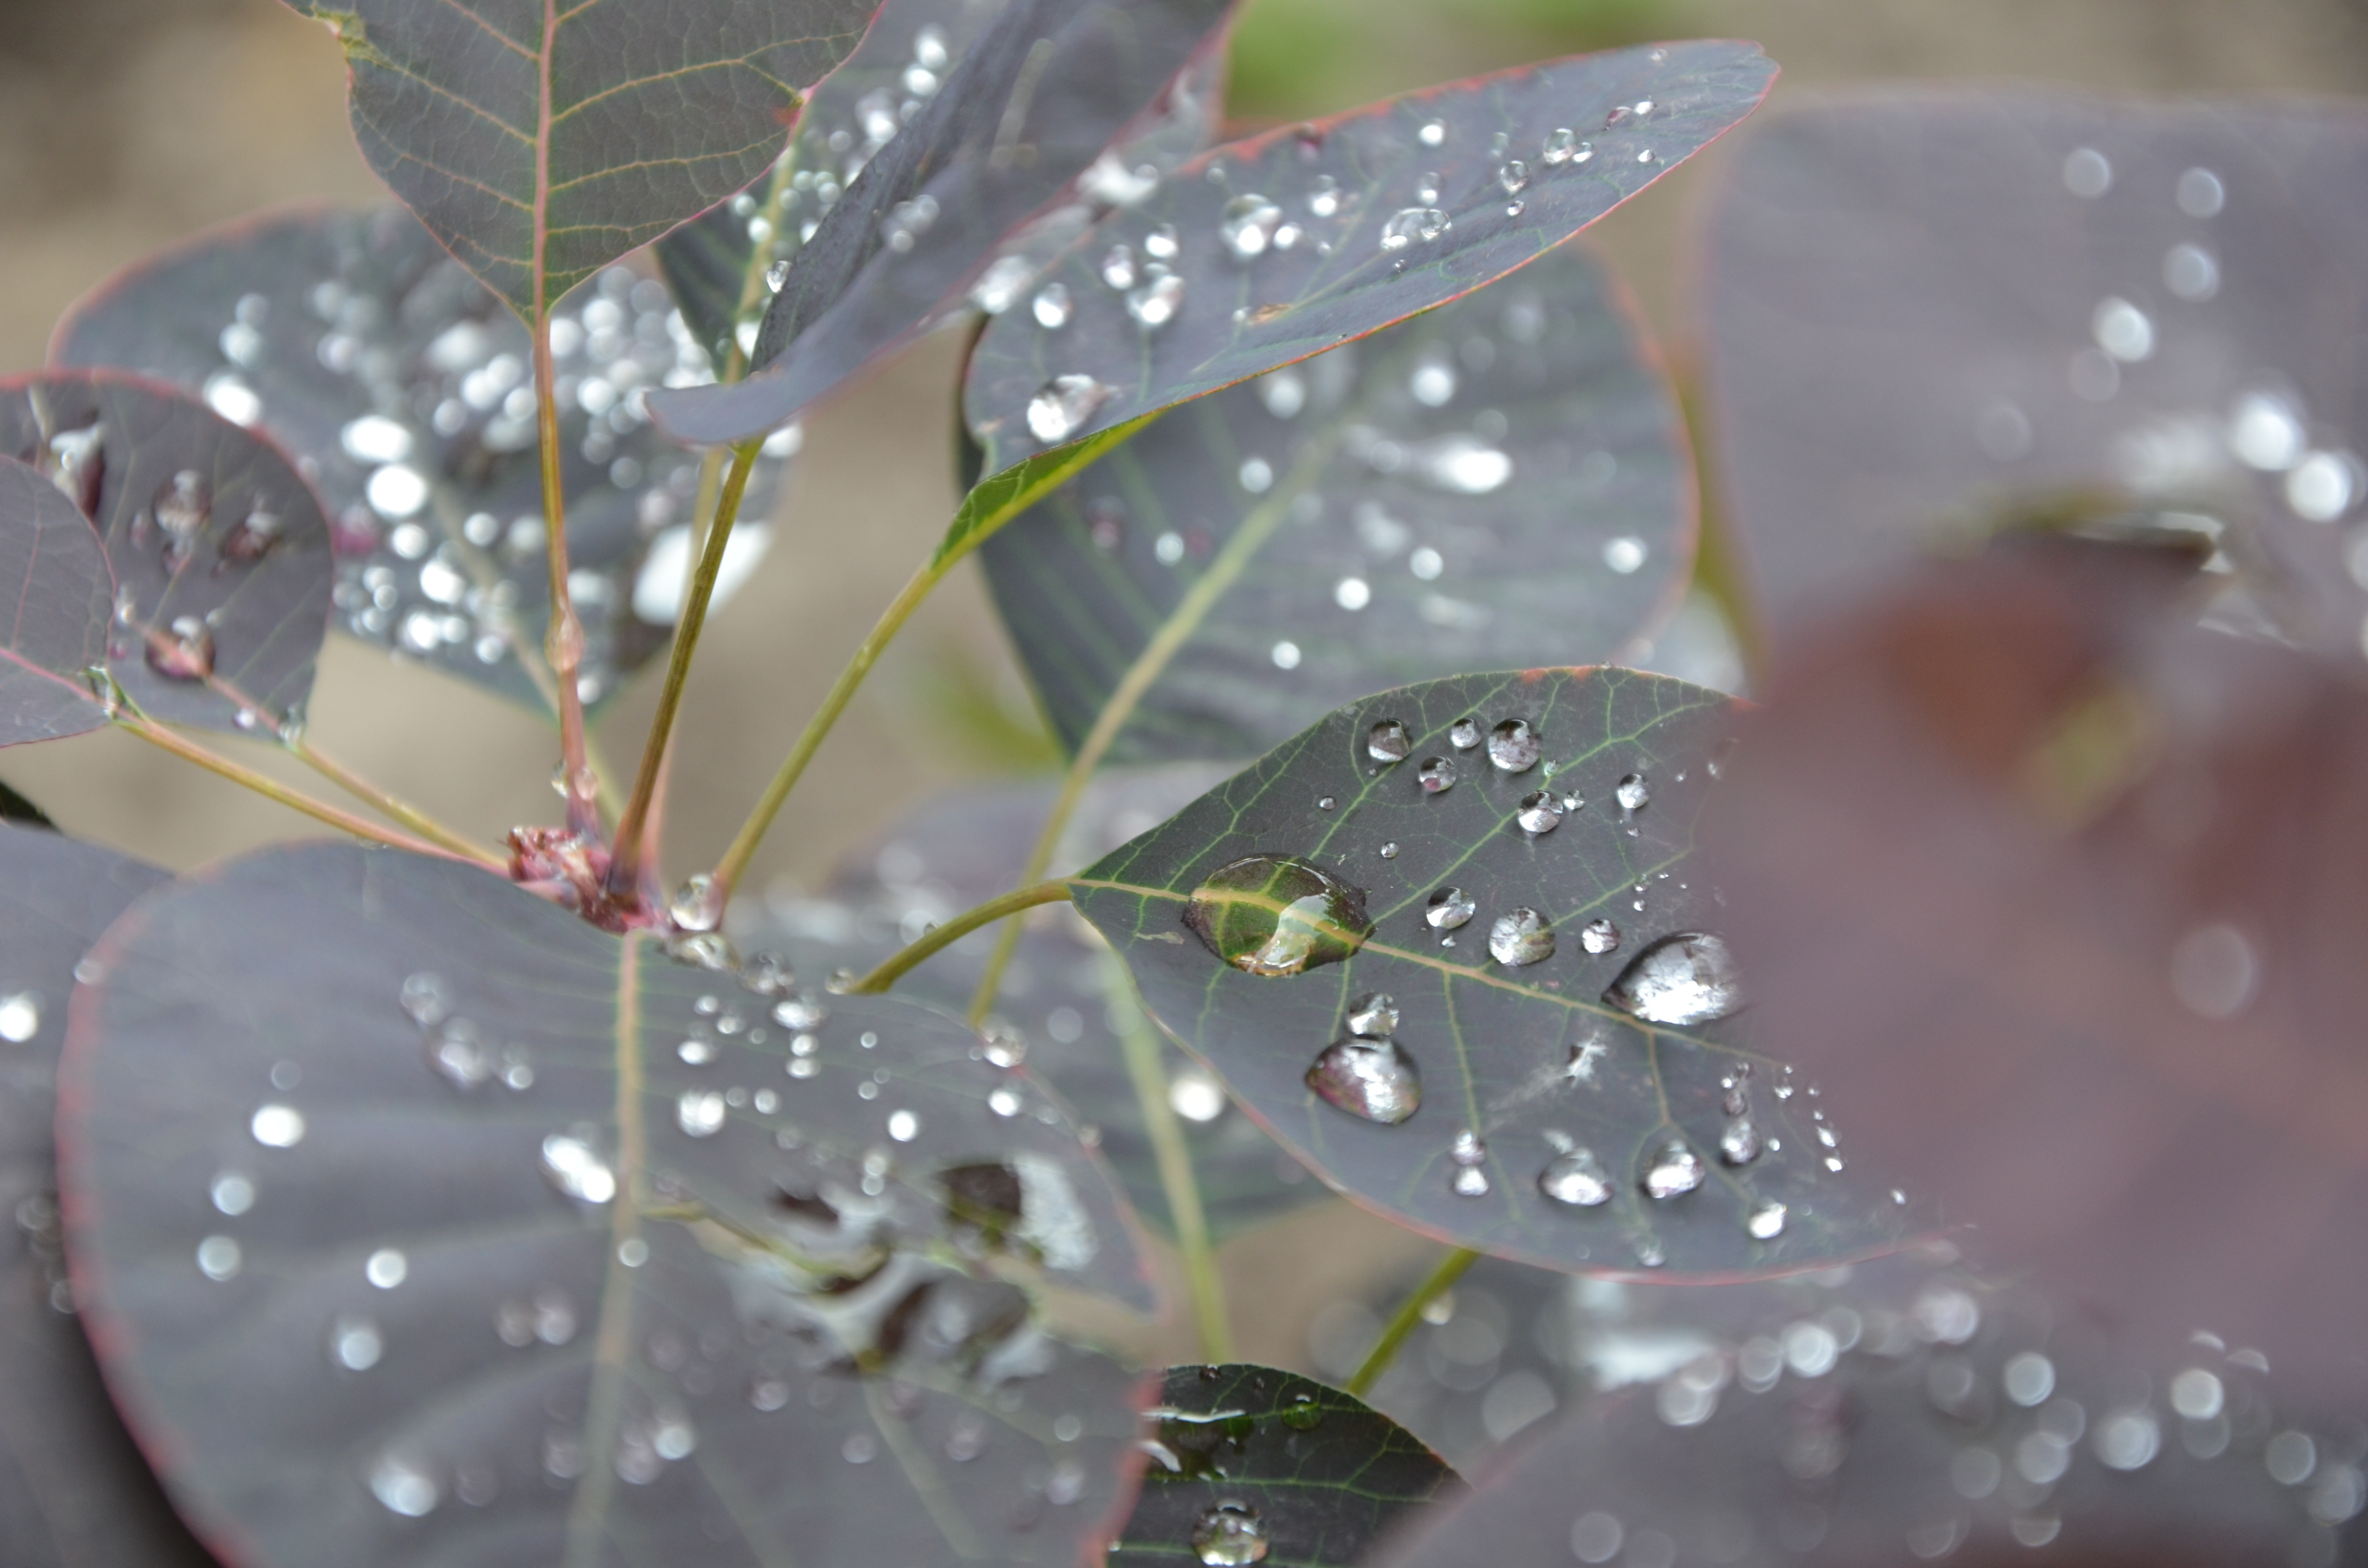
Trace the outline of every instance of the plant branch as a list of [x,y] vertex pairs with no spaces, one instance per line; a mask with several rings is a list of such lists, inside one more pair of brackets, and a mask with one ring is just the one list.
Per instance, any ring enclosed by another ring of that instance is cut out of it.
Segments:
[[611,892],[630,891],[639,881],[643,830],[661,774],[696,648],[737,514],[760,449],[753,440],[735,449],[733,464],[724,484],[676,629],[668,666],[632,794],[618,826],[609,880]]
[[538,256],[537,278],[538,309],[531,326],[551,613],[544,654],[553,675],[561,734],[564,789],[570,831],[594,838],[599,834],[598,779],[588,760],[585,720],[578,682],[585,644],[584,630],[571,599],[554,360],[550,344],[548,307],[540,298],[544,284]]
[[1066,881],[1050,881],[1022,888],[979,905],[938,926],[885,960],[848,988],[850,994],[873,994],[885,993],[894,983],[918,964],[976,929],[1040,905],[1068,901],[1072,893]]
[[490,852],[423,812],[356,774],[318,749],[300,732],[282,741],[283,748],[341,789],[425,839],[470,859],[485,860]]
[[1349,1393],[1362,1397],[1387,1369],[1420,1319],[1425,1308],[1452,1287],[1481,1255],[1475,1251],[1459,1248],[1450,1251],[1428,1278],[1402,1302],[1372,1349],[1345,1387]]
[[1106,961],[1105,989],[1115,1019],[1122,1020],[1119,1031],[1128,1068],[1148,1131],[1192,1300],[1203,1360],[1211,1366],[1232,1361],[1234,1355],[1225,1295],[1211,1241],[1190,1150],[1169,1096],[1169,1085],[1161,1065],[1158,1037],[1133,994],[1121,963],[1112,955]]

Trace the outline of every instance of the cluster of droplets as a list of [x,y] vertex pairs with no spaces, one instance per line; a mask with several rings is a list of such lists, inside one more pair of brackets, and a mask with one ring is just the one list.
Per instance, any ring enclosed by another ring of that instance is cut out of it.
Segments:
[[1395,1039],[1400,1012],[1393,996],[1376,993],[1359,996],[1349,1006],[1344,1022],[1346,1034],[1319,1053],[1304,1077],[1308,1086],[1330,1105],[1359,1118],[1384,1125],[1396,1125],[1411,1118],[1421,1106],[1421,1080],[1417,1063]]
[[495,1083],[516,1093],[530,1088],[536,1079],[533,1064],[524,1046],[495,1042],[474,1021],[451,1014],[451,990],[440,975],[424,971],[409,974],[398,987],[397,1002],[402,1011],[420,1030],[427,1064],[439,1078],[466,1093]]

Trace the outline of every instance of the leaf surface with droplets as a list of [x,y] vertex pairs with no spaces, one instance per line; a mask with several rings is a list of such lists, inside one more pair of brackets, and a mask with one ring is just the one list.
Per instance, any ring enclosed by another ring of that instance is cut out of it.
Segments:
[[113,602],[113,580],[104,547],[91,523],[46,475],[28,463],[0,454],[0,586],[9,608],[5,637],[0,637],[0,745],[57,738],[98,728],[108,721],[85,673],[106,661]]

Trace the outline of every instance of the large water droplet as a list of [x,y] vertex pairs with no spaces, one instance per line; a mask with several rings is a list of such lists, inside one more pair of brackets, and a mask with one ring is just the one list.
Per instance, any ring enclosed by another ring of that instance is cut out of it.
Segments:
[[1642,1176],[1642,1185],[1648,1197],[1665,1202],[1698,1189],[1705,1179],[1705,1166],[1700,1157],[1682,1141],[1671,1139],[1654,1151]]
[[408,1261],[405,1254],[395,1248],[380,1248],[369,1255],[364,1263],[364,1277],[372,1287],[383,1290],[392,1290],[403,1284],[408,1276]]
[[1696,1025],[1725,1017],[1740,1009],[1746,1002],[1738,968],[1725,939],[1706,933],[1678,933],[1661,939],[1643,950],[1603,994],[1603,1001],[1648,1022],[1680,1027]]
[[1437,890],[1428,901],[1425,911],[1425,921],[1433,930],[1451,931],[1467,924],[1476,912],[1476,903],[1462,888],[1448,886]]
[[1214,872],[1196,889],[1182,918],[1207,948],[1224,961],[1258,976],[1284,976],[1345,959],[1360,948],[1372,929],[1361,892],[1300,858],[1260,855],[1238,859]]
[[588,1136],[577,1134],[552,1134],[542,1141],[540,1162],[546,1176],[564,1195],[595,1205],[606,1204],[614,1198],[617,1187],[614,1171],[598,1151]]
[[1456,770],[1452,760],[1440,756],[1434,756],[1426,759],[1420,766],[1417,776],[1421,788],[1426,794],[1440,794],[1452,788],[1457,780]]
[[1720,1145],[1721,1157],[1727,1165],[1740,1166],[1748,1165],[1758,1159],[1763,1151],[1764,1141],[1754,1121],[1747,1116],[1739,1116],[1731,1120],[1722,1131]]
[[168,679],[189,681],[202,680],[213,672],[216,653],[213,634],[202,619],[193,616],[176,617],[167,631],[150,633],[145,654],[151,667]]
[[1125,306],[1129,315],[1144,333],[1156,332],[1174,320],[1179,310],[1186,292],[1186,283],[1182,276],[1163,269],[1126,295]]
[[292,1148],[302,1142],[306,1132],[305,1119],[301,1112],[290,1106],[274,1103],[261,1106],[253,1115],[250,1124],[251,1134],[258,1143],[274,1148]]
[[1580,936],[1582,947],[1588,954],[1600,956],[1615,950],[1621,942],[1622,935],[1616,925],[1608,919],[1599,917],[1587,923],[1582,928]]
[[1519,907],[1499,917],[1493,923],[1488,940],[1489,951],[1497,961],[1511,966],[1524,966],[1541,961],[1554,954],[1555,937],[1549,922],[1535,910]]
[[1546,137],[1542,147],[1541,159],[1549,165],[1579,165],[1591,161],[1594,152],[1591,142],[1582,142],[1570,128],[1557,128]]
[[1233,256],[1247,261],[1264,253],[1269,246],[1282,221],[1282,209],[1263,195],[1252,193],[1233,198],[1222,211],[1219,235]]
[[1564,803],[1550,790],[1538,790],[1523,797],[1516,811],[1516,823],[1522,832],[1533,837],[1552,832],[1560,825],[1565,814]]
[[723,888],[711,874],[701,872],[689,877],[674,894],[668,904],[669,915],[679,929],[694,932],[713,931],[722,920],[725,895]]
[[1243,1503],[1224,1502],[1206,1510],[1193,1527],[1191,1540],[1198,1560],[1209,1568],[1247,1568],[1264,1560],[1269,1548],[1267,1528],[1256,1509]]
[[1367,754],[1375,760],[1386,763],[1394,763],[1404,760],[1411,752],[1411,740],[1406,726],[1396,720],[1385,719],[1374,723],[1367,733]]
[[1482,732],[1476,720],[1467,717],[1457,721],[1451,726],[1449,738],[1453,746],[1463,750],[1474,749],[1481,744]]
[[1533,727],[1524,720],[1516,718],[1500,722],[1491,732],[1486,744],[1490,760],[1498,770],[1515,774],[1526,771],[1538,763],[1543,752],[1542,740]]
[[1542,1194],[1554,1202],[1575,1207],[1589,1208],[1603,1205],[1612,1195],[1612,1182],[1596,1155],[1588,1148],[1575,1147],[1554,1157],[1541,1171],[1537,1182]]
[[1405,207],[1384,222],[1380,240],[1381,248],[1386,252],[1402,250],[1417,242],[1429,243],[1438,240],[1452,225],[1446,214],[1435,207]]
[[205,1277],[216,1282],[225,1282],[236,1277],[243,1264],[242,1249],[235,1239],[222,1235],[210,1235],[201,1240],[196,1252],[197,1265]]
[[1419,1072],[1412,1059],[1395,1041],[1350,1039],[1333,1043],[1318,1055],[1304,1080],[1321,1097],[1338,1109],[1387,1126],[1404,1122],[1419,1109],[1421,1092]]
[[677,1099],[677,1123],[683,1132],[696,1139],[712,1136],[723,1129],[728,1117],[726,1101],[723,1092],[705,1090],[689,1090],[682,1093]]
[[1037,392],[1027,408],[1027,421],[1030,432],[1039,441],[1049,445],[1066,440],[1085,426],[1110,395],[1110,389],[1090,376],[1072,373],[1055,377]]
[[1515,195],[1525,189],[1531,182],[1530,166],[1522,160],[1513,159],[1501,165],[1497,173],[1498,183],[1508,195]]

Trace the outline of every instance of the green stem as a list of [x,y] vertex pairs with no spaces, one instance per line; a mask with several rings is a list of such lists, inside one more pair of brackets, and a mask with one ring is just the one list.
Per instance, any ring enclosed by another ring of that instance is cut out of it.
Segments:
[[759,443],[750,442],[736,448],[674,636],[669,663],[632,794],[618,826],[609,882],[613,893],[632,889],[639,881],[643,833],[663,768],[663,765],[700,632],[737,514],[759,452]]
[[1748,571],[1739,555],[1729,517],[1722,503],[1709,462],[1710,435],[1698,377],[1692,364],[1674,362],[1669,366],[1681,415],[1691,435],[1696,457],[1693,476],[1697,492],[1698,541],[1694,584],[1720,608],[1736,642],[1748,678],[1756,687],[1765,683],[1768,652],[1765,631],[1750,590]]
[[490,864],[502,864],[483,847],[415,807],[366,780],[313,746],[302,733],[282,744],[294,756],[356,798],[366,801],[381,813],[410,828],[416,835],[456,854]]
[[1023,888],[994,899],[930,929],[927,934],[889,958],[848,989],[850,994],[873,994],[887,992],[898,979],[936,953],[980,927],[1042,904],[1069,901],[1071,893],[1065,881],[1051,881]]
[[1209,1233],[1190,1150],[1171,1101],[1156,1033],[1133,994],[1121,963],[1111,956],[1104,985],[1115,1017],[1122,1021],[1119,1030],[1127,1065],[1150,1137],[1193,1303],[1203,1359],[1212,1365],[1232,1361],[1234,1355],[1225,1295]]
[[532,325],[538,428],[551,610],[544,653],[554,678],[569,829],[588,838],[599,835],[598,780],[589,762],[584,713],[578,682],[585,645],[584,631],[571,598],[554,361],[550,343],[548,309],[541,308],[541,269],[537,256],[538,307]]
[[1420,1320],[1424,1308],[1450,1289],[1481,1255],[1475,1251],[1459,1248],[1450,1251],[1432,1272],[1402,1303],[1371,1352],[1346,1386],[1349,1392],[1362,1397],[1387,1369]]

